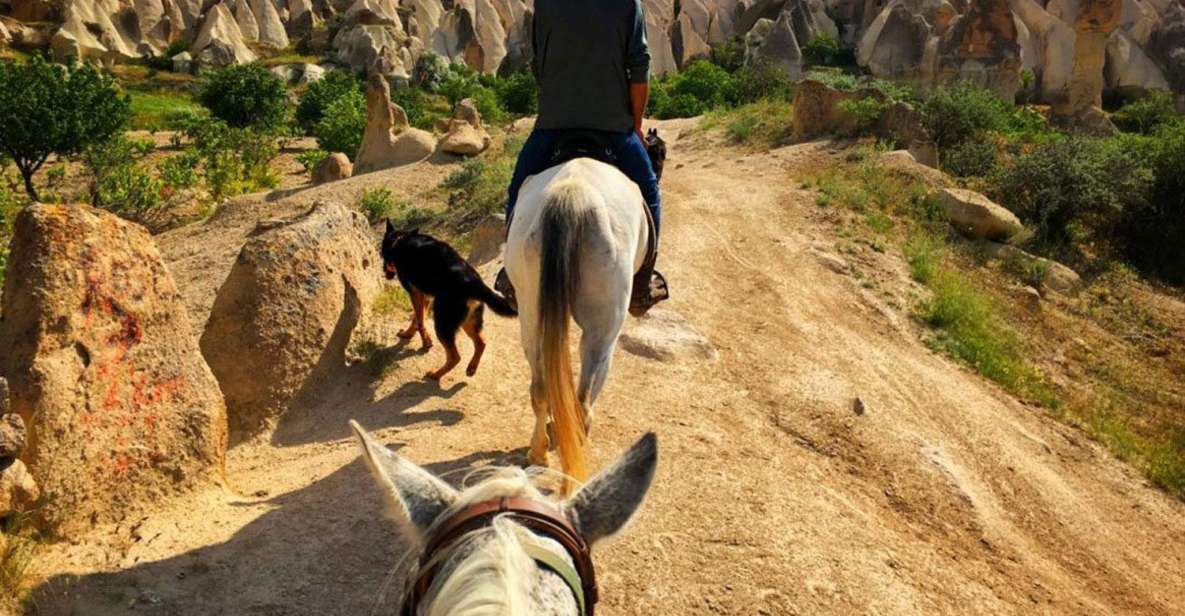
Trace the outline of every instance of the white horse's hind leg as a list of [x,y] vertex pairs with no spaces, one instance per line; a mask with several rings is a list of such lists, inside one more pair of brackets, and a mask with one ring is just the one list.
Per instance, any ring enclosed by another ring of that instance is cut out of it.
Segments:
[[581,327],[582,333],[580,345],[581,355],[581,372],[577,392],[582,408],[586,430],[591,434],[595,402],[604,386],[611,366],[614,348],[628,309],[628,293],[624,303],[606,301],[607,298],[621,297],[621,293],[604,293],[603,286],[582,295],[573,317]]
[[533,430],[528,453],[528,462],[533,465],[546,467],[548,463],[548,452],[550,447],[547,426],[550,416],[545,393],[539,333],[536,326],[537,318],[533,303],[520,303],[520,331],[522,347],[531,371],[530,397],[535,419],[535,425]]

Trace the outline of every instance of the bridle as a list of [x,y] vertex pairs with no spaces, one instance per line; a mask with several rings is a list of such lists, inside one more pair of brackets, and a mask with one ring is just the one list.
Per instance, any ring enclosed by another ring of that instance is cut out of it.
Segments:
[[446,559],[452,546],[464,535],[490,526],[495,518],[505,516],[542,537],[556,541],[563,547],[575,564],[574,568],[556,553],[536,543],[524,543],[523,548],[532,560],[560,576],[572,591],[581,613],[585,616],[593,616],[598,594],[594,568],[588,543],[576,530],[567,515],[551,506],[537,501],[521,497],[500,497],[471,505],[457,512],[436,527],[427,538],[417,574],[410,583],[405,596],[401,612],[402,616],[412,616],[429,589],[440,566]]

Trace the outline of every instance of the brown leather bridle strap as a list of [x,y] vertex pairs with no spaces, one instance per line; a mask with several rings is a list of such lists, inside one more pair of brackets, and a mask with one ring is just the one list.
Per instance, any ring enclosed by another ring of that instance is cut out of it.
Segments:
[[406,616],[414,616],[414,611],[429,589],[441,560],[439,556],[463,536],[476,530],[489,526],[496,517],[504,515],[539,535],[555,541],[564,548],[572,559],[581,582],[586,616],[593,616],[598,596],[595,572],[588,544],[572,524],[567,515],[551,506],[534,500],[520,497],[502,497],[473,504],[455,513],[438,526],[427,539],[420,561],[419,572],[411,584],[404,600],[402,613]]

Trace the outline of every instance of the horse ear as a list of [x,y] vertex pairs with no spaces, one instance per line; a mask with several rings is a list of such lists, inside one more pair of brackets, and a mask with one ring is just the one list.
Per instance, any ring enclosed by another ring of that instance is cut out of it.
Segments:
[[614,535],[622,530],[639,508],[651,484],[657,464],[657,440],[654,433],[647,433],[612,465],[588,482],[564,507],[577,529],[590,545]]
[[414,543],[422,543],[427,528],[456,501],[458,492],[424,469],[394,453],[380,443],[355,421],[351,420],[350,425],[361,446],[363,457],[382,491],[391,515],[399,524],[405,536]]

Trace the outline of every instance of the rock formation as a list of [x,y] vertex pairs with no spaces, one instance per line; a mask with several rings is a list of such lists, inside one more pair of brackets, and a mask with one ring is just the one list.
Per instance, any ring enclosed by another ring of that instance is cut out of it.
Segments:
[[447,133],[440,143],[440,149],[445,152],[471,156],[482,152],[489,147],[492,139],[483,126],[479,112],[471,99],[464,99],[458,105],[453,116],[448,122]]
[[431,155],[436,149],[436,140],[430,133],[410,126],[405,111],[390,101],[390,88],[385,79],[376,73],[368,79],[366,96],[368,117],[362,143],[354,162],[354,174],[361,174],[420,161]]
[[302,392],[312,389],[329,369],[343,364],[353,339],[374,340],[370,332],[380,325],[371,316],[371,306],[381,287],[380,259],[369,227],[362,214],[335,203],[318,202],[307,212],[293,220],[261,223],[251,234],[218,294],[201,341],[201,348],[225,395],[231,432],[237,439],[260,433],[273,426]]
[[46,500],[38,513],[55,533],[70,537],[96,523],[121,520],[155,499],[220,477],[226,445],[226,414],[219,387],[193,339],[185,305],[152,240],[143,228],[103,211],[80,205],[35,205],[22,210],[16,220],[0,325],[0,372],[10,380],[13,411],[22,416],[28,429],[28,450],[22,455]]
[[[1053,105],[1058,116],[1090,118],[1105,88],[1136,94],[1167,87],[1185,93],[1185,6],[1178,0],[684,0],[643,0],[653,75],[677,71],[693,60],[710,56],[713,46],[740,40],[748,62],[773,62],[794,79],[802,72],[802,49],[821,35],[855,46],[859,64],[877,77],[908,80],[927,88],[959,80],[976,82],[1009,99],[1020,90],[1024,73],[1036,101]],[[394,84],[405,81],[422,54],[429,52],[487,73],[504,73],[528,66],[533,3],[527,0],[63,0],[8,0],[0,3],[0,16],[7,12],[0,39],[21,50],[52,48],[58,57],[77,56],[118,63],[160,53],[174,41],[187,40],[196,65],[213,66],[256,59],[255,49],[282,50],[297,41],[356,71],[381,74]]]

